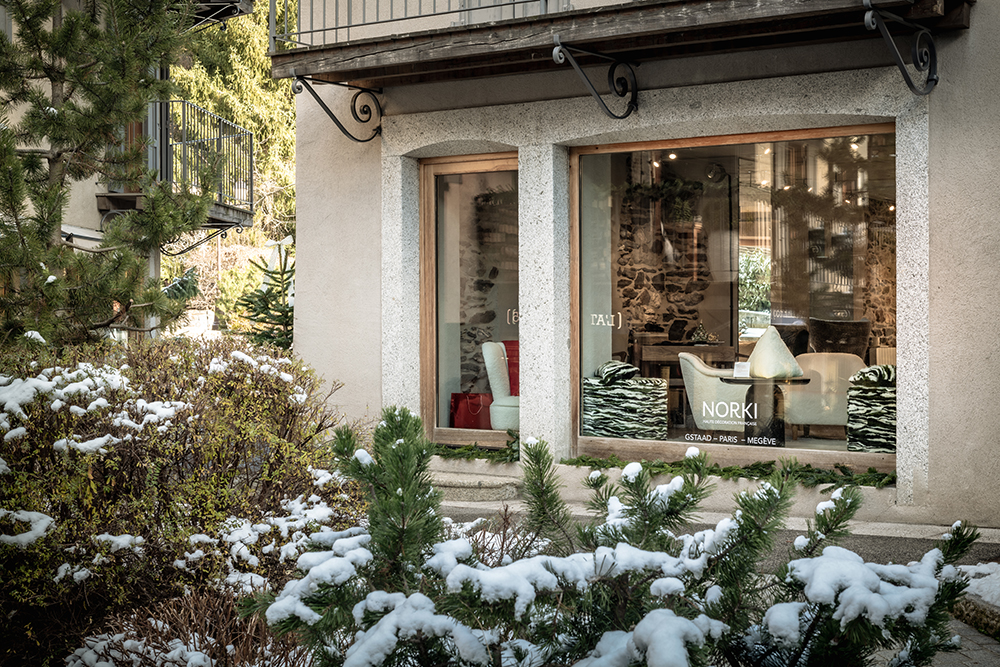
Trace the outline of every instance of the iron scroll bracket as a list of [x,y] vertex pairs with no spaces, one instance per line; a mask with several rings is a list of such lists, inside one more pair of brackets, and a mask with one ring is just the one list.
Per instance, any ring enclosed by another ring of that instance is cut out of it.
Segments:
[[[865,15],[865,25],[869,31],[878,29],[882,35],[898,68],[910,90],[916,95],[928,95],[934,88],[938,82],[936,49],[933,37],[927,28],[908,21],[896,15],[873,6],[872,0],[863,0],[864,7],[868,10]],[[911,52],[913,65],[918,72],[927,72],[926,82],[920,88],[915,84],[890,33],[886,24],[887,20],[915,30]]]
[[[559,34],[555,34],[553,38],[555,45],[553,52],[553,60],[560,65],[568,60],[586,86],[592,96],[607,116],[617,119],[625,119],[634,111],[638,109],[636,76],[632,65],[601,53],[580,49],[560,42]],[[628,98],[626,109],[622,114],[617,114],[611,111],[595,88],[574,57],[573,53],[583,54],[603,59],[612,62],[608,71],[608,84],[611,91],[618,98]]]
[[[340,83],[324,81],[304,76],[296,76],[292,89],[295,94],[301,93],[303,89],[308,92],[343,134],[354,142],[365,143],[370,141],[381,134],[381,120],[383,112],[377,95],[383,90],[363,88]],[[366,138],[359,138],[351,133],[330,109],[315,91],[310,83],[336,85],[351,89],[356,91],[351,101],[350,109],[353,119],[358,123],[364,125],[372,122],[377,114],[378,122],[373,128],[371,135]],[[362,101],[362,96],[366,97],[368,101]],[[372,105],[377,112],[373,114]]]
[[187,246],[180,250],[174,251],[168,250],[166,245],[160,245],[160,252],[165,255],[173,257],[183,255],[216,238],[220,237],[224,239],[228,237],[228,232],[234,229],[238,234],[242,234],[244,227],[241,223],[232,223],[223,228],[215,230],[199,240]]

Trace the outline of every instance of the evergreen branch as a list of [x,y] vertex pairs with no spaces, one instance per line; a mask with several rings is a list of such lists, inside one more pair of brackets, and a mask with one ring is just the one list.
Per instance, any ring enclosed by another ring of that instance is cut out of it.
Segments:
[[66,241],[61,241],[61,245],[77,250],[93,254],[103,254],[128,249],[124,246],[115,246],[103,248],[89,248]]

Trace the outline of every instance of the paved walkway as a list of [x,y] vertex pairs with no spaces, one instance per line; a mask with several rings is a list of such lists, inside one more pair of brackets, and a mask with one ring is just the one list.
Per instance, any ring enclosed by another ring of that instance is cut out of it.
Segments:
[[960,621],[952,619],[950,626],[953,634],[961,636],[961,650],[951,653],[940,653],[934,658],[933,667],[995,667],[1000,666],[1000,643],[980,633],[970,626]]

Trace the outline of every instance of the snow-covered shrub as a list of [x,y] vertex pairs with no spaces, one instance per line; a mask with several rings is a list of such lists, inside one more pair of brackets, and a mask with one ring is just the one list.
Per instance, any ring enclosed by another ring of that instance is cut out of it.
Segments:
[[47,357],[39,350],[33,357],[10,355],[0,361],[0,573],[0,636],[14,639],[0,644],[0,657],[9,653],[28,663],[66,655],[110,613],[178,594],[186,586],[204,586],[220,577],[232,577],[237,583],[254,578],[283,579],[303,537],[324,525],[339,528],[355,523],[363,506],[356,488],[325,472],[330,455],[323,440],[340,419],[327,408],[318,378],[299,362],[239,341],[204,343],[176,339],[145,345],[67,349]]
[[350,437],[343,433],[338,449],[345,462],[341,470],[374,488],[369,531],[360,528],[314,536],[313,550],[298,557],[302,578],[290,581],[280,593],[259,596],[257,610],[279,633],[298,632],[313,648],[315,665],[419,667],[434,665],[512,667],[618,667],[863,665],[871,663],[878,651],[895,650],[895,667],[927,665],[935,652],[953,647],[946,633],[947,612],[968,583],[952,563],[967,552],[978,533],[960,522],[918,562],[907,565],[875,565],[836,545],[862,499],[856,489],[839,489],[817,507],[816,519],[775,571],[763,565],[786,518],[797,482],[792,467],[782,467],[757,487],[734,496],[735,512],[712,528],[687,535],[680,531],[709,489],[707,456],[691,448],[682,474],[655,489],[641,464],[626,465],[618,486],[598,471],[588,479],[599,521],[591,526],[576,526],[559,495],[545,444],[525,438],[522,451],[528,505],[523,529],[541,551],[518,558],[480,558],[476,543],[464,538],[443,539],[435,516],[436,496],[426,476],[425,458],[429,450],[417,419],[404,410],[389,409],[376,431],[374,452],[356,451]]
[[87,667],[102,663],[132,667],[211,667],[229,665],[272,667],[304,667],[309,664],[308,650],[289,637],[276,639],[260,619],[240,616],[234,595],[225,590],[202,589],[180,597],[157,602],[112,619],[106,632],[85,638],[83,645],[66,658],[66,667]]

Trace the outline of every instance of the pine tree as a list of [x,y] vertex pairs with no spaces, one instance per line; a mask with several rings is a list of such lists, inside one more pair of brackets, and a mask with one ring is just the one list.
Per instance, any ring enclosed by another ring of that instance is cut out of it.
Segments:
[[284,349],[290,349],[293,341],[294,299],[294,266],[284,241],[274,245],[277,249],[277,264],[274,269],[251,260],[251,264],[264,272],[264,283],[260,289],[253,290],[242,296],[236,303],[237,308],[245,310],[244,316],[256,325],[248,335],[254,343],[274,345]]
[[[0,343],[19,341],[27,331],[37,331],[52,344],[63,345],[98,339],[113,330],[153,331],[180,315],[185,301],[169,299],[149,276],[148,261],[162,244],[203,224],[212,196],[210,191],[199,197],[173,189],[144,168],[145,141],[128,138],[127,128],[144,119],[150,101],[169,99],[172,87],[155,74],[175,61],[190,23],[190,5],[180,0],[85,0],[79,10],[67,10],[59,0],[2,0],[15,28],[12,40],[0,33],[0,110],[0,196]],[[118,184],[143,194],[145,206],[105,222],[105,236],[98,248],[88,248],[63,238],[62,229],[73,183],[91,179]]]
[[580,551],[566,555],[572,543],[566,528],[572,517],[558,494],[553,462],[544,443],[525,442],[526,531],[535,542],[534,556],[495,553],[506,541],[490,535],[440,541],[439,496],[430,486],[427,466],[431,453],[418,420],[404,410],[388,408],[374,434],[373,455],[366,452],[347,428],[338,432],[335,447],[344,474],[372,488],[368,527],[313,535],[315,551],[299,558],[303,578],[289,582],[280,593],[259,596],[255,607],[278,632],[297,632],[313,647],[316,664],[333,666],[450,667],[524,665],[543,667],[686,664],[695,667],[815,667],[876,664],[880,650],[893,650],[898,667],[926,666],[936,652],[954,649],[947,632],[948,611],[968,583],[954,565],[976,540],[976,530],[958,522],[920,562],[903,565],[864,563],[861,557],[835,545],[860,505],[862,494],[849,488],[839,489],[817,507],[816,519],[775,571],[765,564],[775,550],[775,538],[788,516],[797,482],[795,465],[784,465],[756,487],[736,494],[734,515],[692,535],[679,533],[709,489],[707,456],[692,450],[684,461],[682,474],[654,489],[647,470],[636,462],[625,467],[617,486],[597,471],[586,482],[594,492],[593,508],[605,522],[578,530]]

